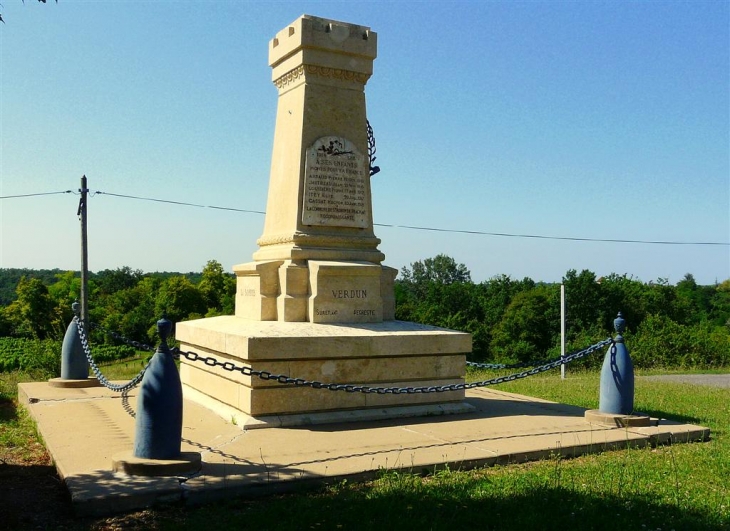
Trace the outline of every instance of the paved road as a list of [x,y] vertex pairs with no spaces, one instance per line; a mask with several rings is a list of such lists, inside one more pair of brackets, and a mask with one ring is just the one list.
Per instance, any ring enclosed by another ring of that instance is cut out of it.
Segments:
[[639,378],[649,380],[671,381],[675,382],[709,386],[726,388],[730,388],[730,374],[693,374],[689,375],[668,375],[646,376],[639,377]]

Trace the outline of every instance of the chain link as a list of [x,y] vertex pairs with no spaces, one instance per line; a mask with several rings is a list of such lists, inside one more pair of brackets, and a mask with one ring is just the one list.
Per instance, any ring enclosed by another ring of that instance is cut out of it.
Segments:
[[512,364],[482,363],[466,361],[467,366],[479,369],[501,370],[502,369],[515,369],[533,367],[545,365],[561,360],[563,356],[558,356],[558,357],[539,360],[531,362],[524,362]]
[[[548,360],[544,360],[529,364],[495,364],[467,362],[468,366],[486,369],[509,369],[527,367],[532,368],[520,372],[477,382],[453,384],[438,386],[400,387],[376,387],[347,384],[329,383],[292,377],[282,374],[274,374],[268,371],[256,370],[246,366],[238,366],[230,361],[222,362],[212,356],[204,356],[194,352],[182,352],[178,347],[170,350],[175,359],[182,357],[192,362],[200,362],[210,367],[219,367],[230,372],[239,372],[246,376],[257,377],[265,381],[274,381],[281,384],[352,393],[377,394],[420,394],[450,392],[490,386],[513,381],[545,372],[589,355],[609,344],[615,349],[615,342],[611,337],[600,342],[569,355]],[[100,383],[111,390],[120,392],[126,400],[128,391],[137,386],[142,379],[151,361],[151,358],[142,370],[126,384],[113,384],[103,375],[93,359],[82,320],[74,316],[81,342],[90,366]],[[127,338],[92,322],[91,327],[99,329],[117,339],[140,350],[155,351],[153,347]]]
[[238,366],[229,361],[222,362],[212,356],[203,356],[194,352],[176,351],[181,356],[192,362],[201,362],[210,367],[220,367],[229,372],[239,372],[246,376],[254,376],[266,381],[275,381],[282,384],[352,393],[377,394],[414,394],[437,393],[463,390],[489,386],[516,380],[551,370],[559,366],[587,356],[609,344],[615,349],[615,344],[613,338],[608,338],[600,342],[567,356],[558,358],[545,364],[517,373],[477,382],[453,384],[438,386],[404,387],[381,387],[359,386],[348,384],[326,383],[298,378],[294,378],[281,374],[274,374],[267,371],[255,370],[247,366]]
[[93,358],[84,327],[83,322],[77,315],[73,318],[77,325],[78,334],[88,362],[98,381],[105,387],[116,392],[125,392],[134,388],[140,383],[145,373],[151,362],[151,358],[139,373],[127,383],[123,384],[113,384],[105,377],[95,362]]
[[90,322],[90,328],[100,330],[106,334],[128,345],[133,347],[138,350],[143,350],[149,352],[155,352],[156,348],[146,344],[126,338],[126,337],[120,334],[110,330],[96,323]]

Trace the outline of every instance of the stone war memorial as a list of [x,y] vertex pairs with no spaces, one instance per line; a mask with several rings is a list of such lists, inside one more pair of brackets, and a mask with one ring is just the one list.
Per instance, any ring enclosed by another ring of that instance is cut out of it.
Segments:
[[[269,62],[278,99],[265,225],[252,261],[234,266],[237,282],[234,316],[223,316],[178,323],[176,334],[183,350],[192,350],[236,365],[307,380],[375,387],[440,386],[464,382],[466,354],[472,350],[470,334],[395,320],[394,281],[398,270],[381,264],[385,259],[373,230],[369,143],[364,89],[377,54],[377,34],[367,27],[304,15],[279,32],[269,43]],[[180,373],[185,396],[246,429],[465,412],[473,408],[464,402],[464,390],[418,394],[393,394],[336,392],[284,384],[181,359]]]

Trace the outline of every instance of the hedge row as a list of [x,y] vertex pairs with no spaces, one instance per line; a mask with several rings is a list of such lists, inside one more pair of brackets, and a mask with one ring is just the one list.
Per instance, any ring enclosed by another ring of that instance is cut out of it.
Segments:
[[[690,325],[679,324],[665,316],[649,314],[634,333],[628,332],[624,335],[635,369],[697,369],[701,370],[730,367],[730,335],[726,327],[713,326],[709,323]],[[595,328],[581,333],[566,345],[568,353],[578,351],[609,336]],[[602,366],[605,350],[571,364],[571,365],[584,368],[598,369]],[[548,357],[556,357],[560,355],[559,344],[549,350]]]

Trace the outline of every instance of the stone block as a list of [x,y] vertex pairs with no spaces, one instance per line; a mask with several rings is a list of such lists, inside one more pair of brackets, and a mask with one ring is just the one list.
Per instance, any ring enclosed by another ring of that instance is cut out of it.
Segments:
[[310,322],[317,323],[365,323],[382,321],[383,313],[383,305],[380,293],[382,268],[378,265],[368,263],[316,261],[309,260],[311,295],[309,302]]
[[[231,316],[178,323],[177,336],[183,352],[191,351],[203,356],[211,356],[230,367],[246,367],[310,381],[378,387],[414,387],[447,385],[464,382],[465,354],[471,350],[471,335],[419,324],[391,321],[381,323],[325,324],[250,321]],[[333,391],[283,384],[196,361],[190,361],[183,356],[179,373],[188,398],[231,418],[301,414],[348,410],[457,402],[464,399],[464,391],[421,394],[370,394]],[[218,351],[210,349],[211,343],[222,347]]]
[[237,278],[237,288],[235,300],[235,315],[242,318],[265,321],[277,320],[277,298],[279,294],[279,284],[278,271],[283,261],[265,261],[263,262],[255,262],[238,265],[233,268]]

